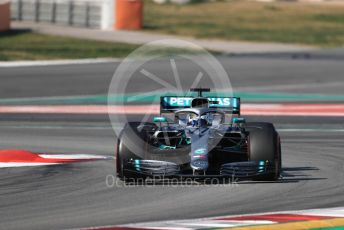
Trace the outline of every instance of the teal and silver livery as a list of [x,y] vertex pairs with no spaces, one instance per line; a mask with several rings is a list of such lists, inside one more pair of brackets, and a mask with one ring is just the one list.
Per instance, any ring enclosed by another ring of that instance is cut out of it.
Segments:
[[234,97],[204,97],[201,93],[210,91],[210,89],[195,88],[190,90],[199,94],[193,97],[163,96],[160,101],[160,115],[153,118],[153,122],[129,122],[124,128],[118,140],[117,149],[117,176],[123,180],[142,178],[171,177],[183,178],[187,177],[198,178],[218,177],[241,178],[259,178],[265,180],[278,180],[281,170],[281,144],[279,135],[271,123],[261,122],[249,122],[240,115],[240,98]]

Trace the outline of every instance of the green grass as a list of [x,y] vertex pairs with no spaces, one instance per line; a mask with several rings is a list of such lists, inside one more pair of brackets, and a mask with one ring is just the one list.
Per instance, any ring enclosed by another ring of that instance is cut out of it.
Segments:
[[9,31],[11,32],[0,33],[0,61],[19,60],[40,60],[63,59],[93,58],[108,57],[125,57],[137,47],[136,45],[132,45],[121,43],[117,43],[103,42],[88,40],[70,38],[45,35],[22,31]]
[[[144,15],[144,30],[154,32],[213,39],[254,41],[263,42],[276,42],[302,44],[329,47],[344,46],[344,6],[338,5],[307,4],[291,2],[284,2],[266,3],[241,0],[211,2],[207,1],[195,1],[188,5],[175,5],[171,4],[159,5],[154,3],[150,0],[145,0]],[[36,60],[113,57],[125,57],[139,46],[121,43],[104,42],[45,35],[24,31],[11,31],[4,33],[0,33],[0,61],[15,60]]]
[[282,2],[268,3],[239,0],[228,1],[195,3],[186,5],[174,5],[170,4],[160,5],[152,3],[150,0],[145,0],[145,18],[144,20],[145,30],[149,31],[195,37],[228,40],[239,40],[265,42],[272,42],[302,44],[316,46],[331,47],[344,46],[344,5],[330,5],[310,4],[290,2]]
[[[82,39],[71,38],[56,36],[52,36],[29,32],[21,31],[9,31],[11,32],[0,33],[0,61],[23,60],[42,60],[65,59],[105,58],[120,58],[128,56],[132,51],[136,50],[139,46],[130,44],[120,43],[105,42]],[[156,45],[147,47],[144,49],[135,52],[135,57],[160,56],[164,57],[176,55],[181,53],[184,54],[195,55],[204,53],[200,50],[180,47],[169,47]]]

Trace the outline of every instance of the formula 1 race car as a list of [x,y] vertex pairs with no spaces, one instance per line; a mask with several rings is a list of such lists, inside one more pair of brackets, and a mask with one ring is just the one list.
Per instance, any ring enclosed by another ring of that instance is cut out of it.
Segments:
[[[234,97],[204,97],[201,93],[210,91],[210,89],[197,88],[190,91],[198,92],[198,97],[163,96],[160,100],[160,116],[154,118],[153,122],[131,122],[127,123],[118,138],[116,150],[116,167],[117,177],[125,181],[134,180],[138,178],[205,178],[219,177],[232,178],[252,178],[271,181],[278,180],[281,170],[281,145],[279,136],[272,123],[258,122],[246,122],[244,118],[240,116],[240,98]],[[167,118],[168,113],[173,115],[172,119]]]

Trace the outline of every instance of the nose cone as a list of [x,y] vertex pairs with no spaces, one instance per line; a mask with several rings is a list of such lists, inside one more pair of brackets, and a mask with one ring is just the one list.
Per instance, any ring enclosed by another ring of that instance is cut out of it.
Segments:
[[192,160],[191,164],[191,168],[195,170],[199,170],[206,171],[209,165],[208,160],[209,159],[195,159],[197,160]]
[[208,159],[208,149],[204,147],[202,148],[198,148],[194,150],[193,150],[191,158],[191,168],[195,170],[201,170],[205,171],[208,167],[209,166]]
[[193,170],[201,171],[205,171],[204,172],[208,169],[209,165],[208,158],[208,152],[209,152],[208,148],[209,132],[209,128],[198,128],[194,130],[192,131],[194,132],[190,132],[191,142],[191,161],[190,165]]

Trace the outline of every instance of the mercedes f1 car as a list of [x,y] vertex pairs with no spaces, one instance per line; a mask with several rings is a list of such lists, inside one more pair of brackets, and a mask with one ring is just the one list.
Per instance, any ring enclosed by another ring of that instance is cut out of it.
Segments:
[[[195,88],[190,90],[199,92],[197,97],[163,96],[160,100],[160,116],[154,118],[153,122],[131,122],[127,123],[118,138],[116,150],[116,165],[117,177],[124,181],[140,178],[168,178],[172,177],[183,178],[205,178],[216,177],[239,178],[255,178],[259,180],[278,180],[281,170],[281,145],[279,136],[272,123],[258,122],[246,122],[244,118],[240,116],[240,98],[234,97],[204,97],[202,92],[209,92],[210,89]],[[168,113],[172,118],[167,118]]]

